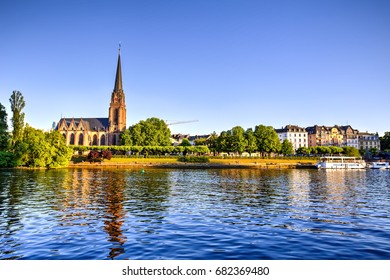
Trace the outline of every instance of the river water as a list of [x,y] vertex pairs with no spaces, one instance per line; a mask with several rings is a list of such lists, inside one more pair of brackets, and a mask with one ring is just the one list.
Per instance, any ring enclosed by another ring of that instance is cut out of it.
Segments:
[[144,173],[139,169],[62,169],[45,171],[11,170],[0,170],[0,259],[234,259],[390,259],[390,171],[378,170],[363,170],[337,171],[315,170],[199,169],[190,170],[176,169],[147,169]]

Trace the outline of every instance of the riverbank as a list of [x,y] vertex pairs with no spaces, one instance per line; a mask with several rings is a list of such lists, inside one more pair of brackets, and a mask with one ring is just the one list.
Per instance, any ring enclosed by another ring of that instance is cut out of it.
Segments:
[[224,159],[218,158],[210,158],[210,162],[206,163],[188,163],[178,162],[176,158],[113,158],[108,161],[90,163],[90,162],[69,163],[69,167],[79,168],[130,168],[128,167],[141,168],[200,168],[248,168],[271,169],[302,168],[313,168],[316,160],[306,159],[269,159],[233,158]]

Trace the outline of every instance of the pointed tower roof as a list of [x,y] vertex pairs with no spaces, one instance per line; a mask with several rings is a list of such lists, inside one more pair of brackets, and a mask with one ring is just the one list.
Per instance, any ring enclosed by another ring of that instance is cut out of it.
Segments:
[[117,68],[115,81],[114,92],[118,92],[123,90],[122,85],[122,78],[121,67],[120,52],[120,48],[119,46],[118,53],[118,57]]

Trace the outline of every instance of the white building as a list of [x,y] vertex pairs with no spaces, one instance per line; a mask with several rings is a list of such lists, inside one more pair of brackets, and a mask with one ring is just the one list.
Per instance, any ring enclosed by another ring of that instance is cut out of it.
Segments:
[[278,135],[279,139],[281,143],[286,139],[290,141],[292,144],[295,150],[296,150],[301,147],[308,147],[308,132],[303,128],[299,127],[295,125],[288,125],[281,129],[275,129],[275,130]]

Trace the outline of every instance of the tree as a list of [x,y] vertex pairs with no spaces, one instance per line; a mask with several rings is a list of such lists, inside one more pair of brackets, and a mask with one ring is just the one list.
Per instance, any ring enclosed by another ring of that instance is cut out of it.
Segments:
[[121,131],[120,138],[120,144],[126,146],[130,146],[132,145],[132,141],[130,133],[130,131],[131,130],[127,129],[122,132]]
[[190,142],[187,138],[183,138],[185,139],[182,139],[182,141],[179,146],[187,147],[188,146],[192,146]]
[[4,106],[0,103],[0,151],[5,151],[8,149],[9,139],[8,127],[7,120],[7,114]]
[[44,167],[49,168],[66,166],[71,158],[73,150],[65,144],[65,141],[62,135],[57,131],[53,131],[49,133],[46,133],[41,130],[33,128],[27,125],[23,131],[22,140],[16,142],[14,150],[17,162],[17,165],[32,167]]
[[58,131],[57,130],[53,130],[50,132],[45,134],[47,142],[50,144],[53,150],[51,163],[49,165],[50,168],[67,166],[69,162],[71,159],[73,153],[73,149],[67,146],[66,143],[65,139],[62,134]]
[[294,153],[294,148],[292,144],[288,139],[284,139],[284,140],[281,145],[281,153],[284,155],[290,155]]
[[280,141],[276,132],[272,126],[257,125],[254,132],[256,139],[258,149],[263,155],[264,157],[264,154],[276,153],[280,151],[281,145]]
[[361,155],[358,149],[354,147],[348,146],[342,147],[343,150],[343,154],[345,154],[347,156],[360,157]]
[[147,146],[167,146],[171,145],[170,138],[171,133],[167,125],[163,120],[153,117],[129,127],[128,132],[124,131],[121,135],[121,141],[122,145]]
[[195,142],[195,146],[205,146],[207,141],[207,139],[205,138],[197,138],[196,140],[195,138],[194,144]]
[[343,148],[335,146],[331,146],[329,147],[330,149],[330,154],[335,155],[333,154],[338,154],[343,153]]
[[24,121],[25,114],[22,111],[25,106],[25,102],[22,93],[18,91],[13,91],[13,92],[9,100],[11,104],[11,110],[13,114],[11,120],[13,128],[12,137],[12,146],[14,147],[17,142],[22,140],[23,135]]
[[382,151],[387,150],[389,150],[390,148],[390,132],[386,132],[385,131],[384,136],[380,137],[380,146]]
[[235,126],[230,130],[228,131],[229,137],[229,151],[241,154],[244,152],[247,145],[247,142],[245,137],[245,133],[244,129],[240,126]]
[[299,147],[296,151],[296,153],[301,155],[304,154],[302,155],[306,155],[310,154],[311,149],[307,147]]
[[215,131],[214,131],[207,140],[206,143],[209,149],[213,154],[215,157],[216,152],[218,152],[217,147],[218,149],[218,136]]
[[248,128],[245,133],[246,143],[246,151],[250,154],[257,151],[257,147],[256,138],[255,136],[252,128]]
[[222,131],[220,135],[218,136],[217,141],[217,148],[216,148],[218,152],[230,152],[230,148],[229,150],[230,145],[229,140],[229,136],[227,132],[226,131]]

